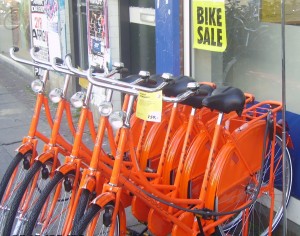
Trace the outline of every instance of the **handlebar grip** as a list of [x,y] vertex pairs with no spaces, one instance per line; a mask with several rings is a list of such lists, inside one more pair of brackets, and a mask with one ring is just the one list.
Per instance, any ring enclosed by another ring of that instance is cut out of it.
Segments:
[[126,68],[121,68],[119,71],[119,73],[124,74],[129,72],[130,71]]
[[72,54],[71,53],[67,53],[69,54],[66,54],[65,58],[70,58],[71,59],[72,58]]
[[60,65],[64,64],[64,62],[61,58],[55,57],[54,59],[54,63]]
[[36,53],[40,51],[40,48],[36,46],[34,47],[33,48],[34,52]]
[[14,46],[13,49],[14,52],[18,52],[19,51],[19,47]]
[[104,73],[104,69],[99,67],[93,67],[92,69],[92,73]]

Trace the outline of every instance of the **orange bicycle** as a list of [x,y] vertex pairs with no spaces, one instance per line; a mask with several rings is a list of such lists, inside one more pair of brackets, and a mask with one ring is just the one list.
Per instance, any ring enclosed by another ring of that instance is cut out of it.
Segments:
[[[242,116],[244,120],[238,119],[230,119],[230,123],[219,125],[218,129],[225,134],[229,138],[218,153],[212,154],[211,152],[209,158],[215,158],[214,163],[208,172],[206,163],[212,161],[201,155],[197,155],[190,153],[185,169],[186,173],[182,181],[191,184],[188,180],[187,175],[194,175],[194,180],[198,179],[202,184],[200,194],[200,200],[203,196],[204,201],[201,206],[197,206],[193,209],[200,209],[199,213],[183,213],[179,218],[195,231],[199,231],[206,234],[214,233],[214,226],[218,235],[270,235],[279,222],[282,216],[283,205],[282,198],[282,182],[286,181],[287,190],[286,193],[287,204],[290,196],[292,176],[291,158],[288,149],[285,150],[286,156],[286,178],[282,180],[282,169],[283,155],[281,139],[281,129],[280,125],[276,124],[276,118],[277,112],[281,110],[281,103],[273,101],[266,101],[257,104],[245,110]],[[218,101],[213,105],[209,98],[205,101],[209,107],[219,109],[222,104]],[[182,235],[183,232],[177,224],[173,228],[172,235]],[[202,143],[197,143],[203,152],[207,149],[204,144],[208,142],[202,137]],[[201,162],[194,164],[195,158],[200,158]],[[288,146],[291,147],[291,141],[289,140]],[[261,150],[263,150],[263,156],[261,156]],[[221,129],[226,126],[226,130]],[[249,140],[249,136],[254,137]],[[260,144],[267,143],[266,146]],[[255,129],[249,128],[255,126]]]
[[[38,130],[38,125],[40,116],[44,107],[46,117],[51,130],[55,129],[59,121],[53,121],[48,102],[48,100],[45,94],[45,88],[48,78],[49,71],[53,70],[51,66],[41,63],[32,62],[15,57],[13,53],[18,51],[18,48],[12,48],[10,51],[11,57],[15,60],[22,63],[44,69],[44,74],[42,80],[34,80],[31,84],[33,91],[37,93],[37,97],[34,112],[28,134],[23,140],[22,145],[17,150],[18,153],[9,166],[4,175],[0,185],[0,189],[1,209],[2,213],[0,218],[2,222],[0,232],[2,232],[4,225],[3,221],[7,218],[7,214],[11,212],[12,200],[16,193],[23,186],[22,182],[25,176],[31,169],[37,156],[37,145],[40,140],[46,144],[50,142],[57,143],[57,153],[65,155],[70,152],[72,146],[70,145],[60,133],[56,132],[56,136],[54,140],[45,136],[42,132]],[[75,134],[75,130],[72,125],[70,108],[66,106],[64,110],[66,111],[66,115],[71,132]],[[64,111],[63,109],[57,111],[57,113]],[[69,79],[70,78],[66,78],[66,84]],[[46,168],[47,164],[43,167]],[[31,53],[33,53],[32,49]]]

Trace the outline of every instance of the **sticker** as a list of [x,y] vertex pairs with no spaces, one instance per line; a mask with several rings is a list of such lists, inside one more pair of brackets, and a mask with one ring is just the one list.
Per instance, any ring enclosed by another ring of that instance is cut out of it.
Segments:
[[162,110],[162,91],[155,92],[151,93],[143,92],[140,91],[138,97],[136,112],[136,116],[141,119],[147,121],[157,122],[161,122]]

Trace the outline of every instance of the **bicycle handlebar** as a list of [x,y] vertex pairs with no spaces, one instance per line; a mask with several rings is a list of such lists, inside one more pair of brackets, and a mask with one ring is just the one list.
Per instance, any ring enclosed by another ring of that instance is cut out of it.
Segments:
[[60,58],[55,57],[51,63],[51,65],[55,71],[61,72],[67,74],[72,75],[76,75],[71,71],[65,66],[62,64],[64,63],[62,59]]
[[19,58],[15,56],[15,52],[18,52],[19,50],[19,48],[17,47],[13,47],[9,50],[11,58],[16,61],[24,64],[32,66],[41,68],[50,71],[48,70],[53,70],[53,68],[47,64],[45,63],[38,64],[38,63],[23,59]]
[[[133,95],[137,95],[137,91],[136,90],[147,92],[155,92],[161,90],[165,85],[169,84],[170,78],[166,78],[166,80],[157,87],[155,88],[149,88],[134,84],[127,83],[122,81],[120,81],[97,75],[93,75],[92,72],[91,68],[85,71],[81,71],[73,67],[72,64],[71,60],[70,55],[66,55],[65,62],[67,66],[71,71],[84,77],[88,78],[89,82],[93,84],[94,85],[102,87],[109,88],[122,92],[125,92]],[[150,74],[149,73],[145,73],[145,75],[141,75],[142,78],[148,78]]]
[[[104,83],[100,81],[95,80],[92,76],[89,75],[88,78],[89,82],[93,84],[94,85],[106,88],[114,89],[115,90],[137,96],[139,93],[139,91],[152,90],[151,92],[155,92],[160,90],[164,88],[165,86],[169,84],[168,82],[164,82],[159,85],[158,87],[151,89],[141,86],[135,86],[135,84],[139,82],[136,81],[132,84],[131,84],[124,82],[125,84],[129,86],[142,88],[143,89],[131,88],[126,88],[122,86],[111,84]],[[197,89],[191,89],[187,88],[187,91],[184,92],[175,97],[170,97],[164,96],[162,97],[163,101],[175,103],[183,101],[197,92]]]
[[37,63],[44,65],[49,66],[49,69],[50,67],[52,71],[53,69],[51,65],[50,62],[46,61],[44,61],[36,57],[35,54],[36,53],[40,50],[39,47],[32,47],[30,50],[30,55],[34,62]]
[[[81,71],[73,67],[71,60],[70,55],[66,55],[65,62],[68,68],[73,72],[79,75],[87,78],[91,84],[101,87],[118,91],[137,96],[139,93],[139,91],[148,92],[156,92],[162,90],[167,84],[168,86],[173,79],[172,74],[164,73],[161,77],[165,80],[160,85],[155,88],[150,88],[138,85],[138,83],[142,81],[150,76],[149,72],[141,71],[140,74],[141,78],[138,79],[132,83],[128,83],[109,78],[97,75],[93,75],[92,71],[92,67],[85,71]],[[188,89],[187,91],[175,97],[171,97],[163,96],[163,101],[175,103],[180,102],[186,99],[196,93],[197,89]]]
[[[33,54],[39,51],[39,47],[34,47],[30,49],[30,54],[34,62],[16,57],[14,53],[19,51],[19,47],[11,47],[10,50],[10,55],[12,59],[18,62],[29,65],[41,68],[49,71],[53,70],[65,73],[71,75],[77,74],[86,78],[94,85],[109,89],[112,89],[120,92],[124,92],[133,95],[138,95],[139,91],[150,92],[156,92],[163,89],[167,85],[173,80],[171,75],[166,73],[161,76],[165,80],[160,85],[155,88],[150,88],[138,85],[142,81],[150,76],[150,72],[140,71],[140,78],[132,83],[128,83],[109,78],[110,77],[117,73],[120,73],[127,70],[122,63],[118,64],[115,69],[108,74],[104,76],[100,76],[99,74],[93,74],[92,67],[85,71],[81,71],[73,67],[71,61],[70,55],[67,55],[65,59],[66,67],[63,66],[63,60],[59,58],[54,58],[52,62],[47,62],[39,59]],[[163,101],[170,102],[181,102],[195,93],[195,91],[188,89],[185,93],[180,94],[176,97],[169,97],[163,96]]]

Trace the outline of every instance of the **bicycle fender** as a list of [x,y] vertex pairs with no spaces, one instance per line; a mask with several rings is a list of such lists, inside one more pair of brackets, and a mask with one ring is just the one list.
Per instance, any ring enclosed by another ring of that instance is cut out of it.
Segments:
[[86,189],[90,191],[91,192],[93,192],[95,190],[96,182],[94,177],[90,176],[85,176],[84,180],[82,184],[80,184],[80,188]]
[[47,161],[51,159],[53,159],[53,158],[55,154],[55,153],[51,151],[47,151],[43,153],[42,153],[34,159],[37,161],[41,161],[39,162],[44,163]]
[[24,155],[24,154],[33,149],[33,144],[29,142],[25,143],[18,147],[15,151],[16,151]]
[[[287,132],[286,135],[286,143],[288,148],[294,149],[294,145],[291,137]],[[276,126],[276,134],[280,136],[279,137],[283,138],[282,137],[283,128],[282,123],[277,123]],[[287,124],[286,125],[287,127]]]
[[111,192],[105,192],[101,194],[92,201],[92,204],[95,204],[101,207],[102,208],[108,203],[116,200],[116,196],[115,193]]
[[55,170],[58,171],[62,173],[64,175],[73,170],[76,172],[77,167],[77,163],[73,162],[69,162],[71,163],[67,163],[60,166]]

